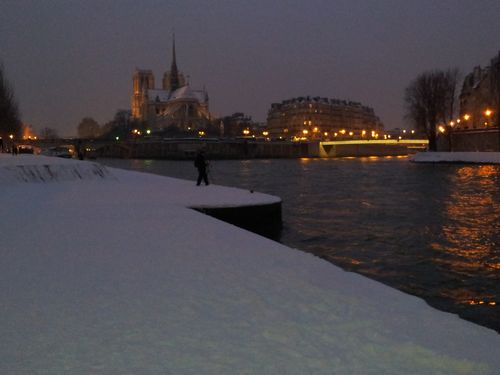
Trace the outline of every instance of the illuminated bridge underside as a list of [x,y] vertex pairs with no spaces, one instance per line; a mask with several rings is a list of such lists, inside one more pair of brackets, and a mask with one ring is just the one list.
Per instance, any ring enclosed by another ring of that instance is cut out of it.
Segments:
[[413,140],[356,140],[334,141],[311,143],[309,147],[309,154],[313,157],[347,157],[352,156],[356,157],[371,156],[395,156],[406,155],[425,150],[428,144],[428,140],[421,139]]

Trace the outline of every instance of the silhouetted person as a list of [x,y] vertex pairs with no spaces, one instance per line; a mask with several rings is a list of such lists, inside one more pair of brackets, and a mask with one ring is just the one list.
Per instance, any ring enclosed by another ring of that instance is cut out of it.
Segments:
[[194,163],[195,166],[198,170],[197,186],[200,186],[202,179],[205,183],[205,185],[209,185],[207,174],[207,168],[208,164],[205,157],[203,149],[197,153]]

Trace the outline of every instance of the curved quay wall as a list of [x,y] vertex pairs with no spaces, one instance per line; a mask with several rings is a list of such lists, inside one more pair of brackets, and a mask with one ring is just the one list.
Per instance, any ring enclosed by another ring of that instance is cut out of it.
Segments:
[[213,208],[206,208],[192,207],[193,209],[223,221],[274,240],[279,241],[282,228],[282,202],[266,204],[248,206]]

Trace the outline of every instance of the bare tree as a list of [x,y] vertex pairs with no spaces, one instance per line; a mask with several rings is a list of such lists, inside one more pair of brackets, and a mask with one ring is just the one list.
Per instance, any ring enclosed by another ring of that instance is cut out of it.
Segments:
[[454,68],[446,71],[437,70],[423,73],[410,83],[405,92],[405,101],[407,108],[407,113],[406,117],[412,121],[416,129],[427,134],[429,141],[429,150],[436,151],[436,128],[439,122],[446,124],[453,118],[455,107],[456,89],[458,77],[458,69]]
[[19,111],[13,90],[5,76],[3,66],[0,64],[0,137],[6,137],[11,134],[17,137],[21,135],[21,124]]
[[100,133],[100,127],[98,123],[94,119],[89,117],[84,117],[81,121],[77,129],[79,138],[87,138],[85,139],[95,138],[99,137]]
[[457,99],[457,91],[458,81],[461,76],[457,67],[446,70],[444,77],[446,86],[445,89],[447,95],[446,100],[447,110],[444,115],[444,123],[449,124],[455,117],[455,106]]

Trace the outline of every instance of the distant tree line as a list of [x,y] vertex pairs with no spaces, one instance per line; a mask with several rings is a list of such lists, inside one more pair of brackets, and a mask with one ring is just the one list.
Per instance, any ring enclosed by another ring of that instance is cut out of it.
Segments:
[[99,125],[99,123],[91,117],[86,117],[81,120],[77,127],[77,133],[79,138],[88,139],[95,139],[99,138],[104,139],[117,139],[115,138],[125,139],[130,136],[132,129],[141,129],[145,128],[145,124],[132,118],[129,110],[118,110],[115,114],[113,119],[102,125]]
[[[77,127],[77,134],[79,138],[86,139],[106,139],[113,140],[117,137],[122,140],[130,138],[134,136],[133,130],[137,129],[144,135],[148,127],[146,123],[132,118],[129,110],[118,110],[115,114],[113,120],[101,125],[91,117],[86,117],[81,120]],[[203,130],[205,136],[212,137],[235,137],[242,136],[244,129],[251,129],[258,128],[259,124],[253,121],[251,117],[239,112],[227,116],[207,121],[203,128],[186,130],[175,125],[171,125],[162,130],[160,134],[157,129],[155,134],[165,137],[170,137],[174,138],[181,137],[188,137],[199,136],[198,131]]]

